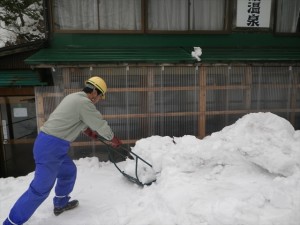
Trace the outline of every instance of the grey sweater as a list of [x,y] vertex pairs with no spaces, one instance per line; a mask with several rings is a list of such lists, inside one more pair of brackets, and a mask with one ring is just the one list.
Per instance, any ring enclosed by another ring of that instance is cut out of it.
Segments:
[[71,142],[75,140],[80,133],[82,131],[89,127],[103,137],[108,140],[112,139],[114,135],[111,129],[106,120],[103,119],[101,113],[97,110],[95,106],[92,102],[87,96],[87,94],[82,91],[67,95],[50,115],[49,118],[40,129],[42,131],[45,133]]

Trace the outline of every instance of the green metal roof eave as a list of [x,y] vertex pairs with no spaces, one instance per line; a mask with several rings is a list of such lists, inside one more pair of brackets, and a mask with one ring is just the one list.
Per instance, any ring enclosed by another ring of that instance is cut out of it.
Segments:
[[236,61],[241,61],[252,62],[256,61],[273,62],[283,62],[300,61],[300,48],[222,48],[217,49],[203,49],[203,55],[201,58],[204,62],[229,61],[233,62]]
[[181,48],[176,48],[112,48],[90,49],[79,49],[75,48],[69,49],[43,49],[38,52],[25,60],[26,63],[34,65],[37,64],[43,64],[84,63],[112,63],[129,62],[164,63],[193,62],[196,61],[186,49]]
[[300,36],[294,35],[274,35],[273,33],[261,32],[248,32],[240,31],[242,32],[237,32],[222,34],[176,34],[172,33],[168,34],[157,34],[159,33],[151,34],[122,34],[118,33],[114,34],[84,33],[55,33],[57,32],[52,33],[52,37],[50,43],[52,48],[73,48],[75,47],[84,49],[110,48],[136,48],[140,47],[143,48],[147,47],[152,48],[171,48],[197,46],[204,48],[224,48],[222,47],[231,48],[235,47],[246,48],[264,48],[271,47],[280,48],[284,47],[291,48],[300,48]]
[[19,86],[17,87],[24,86],[43,86],[48,84],[46,83],[41,81],[37,72],[28,70],[0,70],[0,87],[6,87]]
[[[182,48],[178,47],[176,48],[112,48],[90,49],[72,48],[60,49],[50,48],[41,50],[25,60],[26,63],[34,65],[43,64],[74,64],[81,63],[85,64],[94,63],[136,63],[140,62],[149,63],[184,63],[182,62],[194,63],[198,61],[191,56],[192,47],[188,48]],[[233,62],[240,61],[245,62],[261,61],[268,62],[266,61],[275,62],[300,61],[300,48],[204,48],[202,51],[201,62]]]

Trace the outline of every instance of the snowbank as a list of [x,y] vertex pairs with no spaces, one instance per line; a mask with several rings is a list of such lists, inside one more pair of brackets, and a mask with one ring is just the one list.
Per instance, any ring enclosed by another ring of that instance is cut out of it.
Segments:
[[[78,169],[78,176],[77,183],[72,195],[80,200],[80,206],[72,211],[66,212],[58,217],[53,216],[52,198],[48,198],[29,221],[27,225],[44,224],[69,224],[84,225],[88,224],[143,225],[157,224],[172,225],[178,224],[192,225],[300,225],[300,134],[284,119],[270,113],[255,113],[244,116],[234,124],[201,140],[192,136],[176,137],[166,137],[154,136],[139,140],[131,150],[153,165],[153,169],[139,161],[138,176],[143,182],[157,179],[151,186],[140,187],[130,182],[117,171],[111,163],[98,162],[98,158],[87,158],[76,161]],[[0,221],[4,220],[17,197],[25,190],[33,177],[32,173],[25,177],[0,179]],[[133,160],[128,160],[119,164],[128,174],[135,175],[135,164]]]

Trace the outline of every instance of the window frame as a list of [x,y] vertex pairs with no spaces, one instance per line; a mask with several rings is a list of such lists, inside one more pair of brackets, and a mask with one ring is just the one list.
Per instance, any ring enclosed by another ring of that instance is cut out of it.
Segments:
[[[232,1],[230,0],[223,0],[225,1],[224,16],[223,21],[224,19],[224,25],[223,30],[187,30],[183,31],[177,30],[169,30],[171,31],[163,30],[149,30],[148,27],[148,9],[149,8],[145,7],[145,24],[144,22],[145,28],[145,33],[154,34],[227,34],[231,32],[231,26],[230,26],[232,19],[232,12],[231,14],[232,6]],[[150,0],[143,0],[145,1],[145,5],[148,5],[148,1]]]
[[[98,30],[100,29],[94,30],[88,30],[74,29],[70,29],[66,30],[60,29],[55,28],[54,3],[55,0],[52,0],[48,1],[49,14],[50,24],[50,30],[55,33],[102,33],[111,34],[120,33],[129,34],[144,33],[145,28],[144,27],[144,22],[145,20],[144,15],[146,14],[142,13],[145,11],[144,6],[144,0],[141,0],[141,29],[139,30],[106,30],[108,29],[102,30]],[[99,3],[99,0],[96,1]]]
[[55,28],[54,4],[54,0],[50,0],[48,3],[49,14],[50,24],[49,22],[50,30],[54,33],[92,33],[115,34],[227,34],[231,32],[231,26],[230,26],[232,18],[231,14],[232,6],[232,1],[228,0],[224,0],[225,4],[224,24],[223,30],[186,30],[182,31],[174,30],[170,31],[164,30],[148,30],[148,11],[147,7],[148,3],[148,0],[141,0],[141,30],[84,30],[76,29],[72,30],[70,29],[66,30],[60,29]]

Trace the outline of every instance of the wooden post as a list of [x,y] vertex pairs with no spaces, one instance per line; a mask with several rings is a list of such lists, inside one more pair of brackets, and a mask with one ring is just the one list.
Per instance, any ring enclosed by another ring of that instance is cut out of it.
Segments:
[[200,83],[199,98],[199,118],[198,123],[199,131],[199,137],[201,138],[205,137],[206,133],[206,70],[204,66],[201,66],[199,72]]
[[70,80],[71,82],[70,75],[70,69],[68,68],[63,68],[62,70],[63,84],[64,90],[72,88],[71,87]]
[[45,121],[44,104],[43,94],[41,92],[37,97],[37,110],[36,108],[37,112],[37,115],[36,115],[38,119],[37,120],[37,126],[39,132],[41,126],[43,125]]

